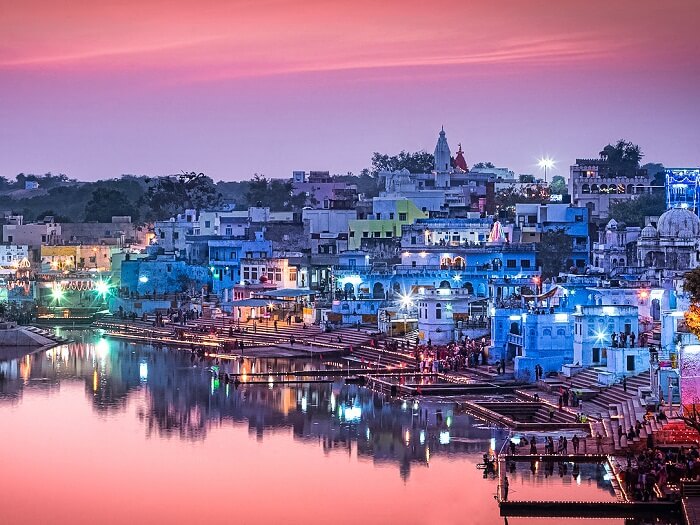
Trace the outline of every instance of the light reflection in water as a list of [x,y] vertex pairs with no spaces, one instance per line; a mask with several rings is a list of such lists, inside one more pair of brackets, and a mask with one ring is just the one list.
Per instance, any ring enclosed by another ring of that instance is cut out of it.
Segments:
[[[493,497],[497,483],[475,468],[483,453],[506,437],[501,431],[481,425],[464,415],[453,413],[453,406],[429,402],[393,403],[375,392],[344,382],[280,385],[274,372],[317,368],[319,363],[285,359],[238,360],[214,365],[226,373],[263,372],[261,384],[237,386],[212,375],[211,363],[192,362],[189,354],[109,341],[88,340],[0,364],[0,426],[4,435],[0,456],[4,475],[0,477],[6,523],[87,523],[92,502],[110,510],[113,523],[130,522],[135,514],[147,522],[230,522],[229,511],[220,502],[235,493],[237,518],[249,523],[357,523],[355,512],[340,513],[333,503],[339,493],[370,511],[362,516],[362,523],[495,523],[500,521]],[[47,505],[21,504],[34,493],[39,478],[52,488]],[[607,488],[588,484],[580,488],[593,498]],[[29,451],[21,456],[13,452],[19,449]],[[276,383],[269,389],[268,374]],[[74,492],[82,495],[78,504]]]

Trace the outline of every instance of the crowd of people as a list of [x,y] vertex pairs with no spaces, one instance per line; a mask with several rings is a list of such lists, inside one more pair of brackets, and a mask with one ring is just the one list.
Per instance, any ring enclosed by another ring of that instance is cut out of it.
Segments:
[[[424,373],[435,373],[449,371],[457,371],[487,365],[487,356],[486,351],[487,343],[486,338],[472,339],[468,337],[459,342],[455,342],[444,345],[433,345],[430,339],[422,346],[417,338],[414,354],[418,368]],[[497,369],[505,371],[505,363],[498,362]]]
[[[560,435],[556,442],[552,436],[545,436],[542,440],[544,445],[543,452],[546,455],[569,455],[569,442],[571,445],[573,454],[579,454],[581,441],[578,435],[574,435],[570,440],[565,436]],[[518,449],[524,447],[529,447],[529,455],[537,455],[540,453],[538,447],[538,438],[534,435],[529,438],[523,436],[518,440],[511,439],[508,444],[508,454],[515,455],[522,453]]]
[[629,498],[642,501],[649,501],[657,498],[654,488],[656,484],[663,495],[669,483],[676,484],[682,479],[700,480],[700,453],[696,447],[681,447],[677,449],[670,449],[664,450],[660,448],[647,449],[636,456],[628,455],[626,468],[622,470],[620,475]]

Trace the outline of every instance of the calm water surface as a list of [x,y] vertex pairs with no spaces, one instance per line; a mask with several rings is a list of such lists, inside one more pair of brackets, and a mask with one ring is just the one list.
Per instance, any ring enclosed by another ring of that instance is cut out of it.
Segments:
[[[497,483],[475,467],[483,454],[505,438],[503,432],[453,412],[450,404],[395,402],[364,388],[341,383],[282,386],[268,384],[235,387],[213,379],[209,363],[192,363],[189,354],[100,339],[86,331],[79,342],[0,364],[0,466],[1,522],[12,524],[114,523],[387,524],[502,524],[494,498]],[[584,501],[612,499],[611,489],[598,468],[590,467],[574,476],[571,470],[551,474],[540,467],[532,474],[529,464],[520,464],[511,476],[511,499],[560,496]],[[229,372],[261,372],[319,367],[300,360],[236,360],[219,366]],[[510,519],[510,524],[544,523],[539,519]]]

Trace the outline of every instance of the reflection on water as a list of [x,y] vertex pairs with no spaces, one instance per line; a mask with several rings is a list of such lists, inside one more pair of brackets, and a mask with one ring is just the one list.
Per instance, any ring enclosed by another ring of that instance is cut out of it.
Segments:
[[4,379],[0,384],[0,401],[17,402],[26,392],[44,391],[50,394],[59,389],[61,382],[81,381],[96,413],[103,415],[123,412],[129,397],[133,392],[144,391],[146,403],[138,409],[138,418],[143,422],[147,436],[177,437],[187,440],[204,440],[212,427],[219,427],[227,422],[244,423],[259,441],[276,429],[291,428],[296,439],[319,441],[323,450],[348,449],[355,443],[360,456],[398,463],[402,477],[408,478],[412,464],[425,465],[437,454],[481,453],[506,436],[501,430],[477,424],[468,415],[454,415],[452,404],[420,403],[416,401],[390,402],[382,395],[362,387],[345,384],[340,378],[331,383],[306,383],[283,386],[274,385],[279,376],[254,376],[265,385],[235,385],[220,379],[218,373],[254,374],[318,369],[318,362],[295,359],[245,359],[221,362],[192,360],[190,354],[98,338],[94,341],[74,343],[5,363],[0,366]]
[[[266,376],[271,372],[318,368],[318,363],[285,359],[239,360],[225,363],[193,362],[189,354],[94,338],[87,333],[83,341],[0,364],[0,428],[2,432],[0,491],[5,497],[3,523],[85,523],[99,513],[101,523],[150,522],[230,523],[234,515],[240,523],[356,523],[360,512],[363,523],[501,523],[495,502],[496,480],[484,478],[476,466],[483,453],[504,441],[503,431],[479,424],[466,415],[454,413],[452,404],[390,400],[370,390],[341,382],[278,385],[279,376]],[[215,371],[249,374],[264,384],[235,386],[217,378]],[[581,499],[600,499],[609,489],[596,483],[574,486]],[[546,489],[569,494],[556,475],[544,483]],[[33,504],[38,484],[51,490],[42,491],[42,505]],[[517,523],[538,523],[536,519]]]

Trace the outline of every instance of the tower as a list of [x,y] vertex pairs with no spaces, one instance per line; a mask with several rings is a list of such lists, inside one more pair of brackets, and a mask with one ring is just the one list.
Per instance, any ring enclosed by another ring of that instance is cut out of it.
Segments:
[[469,169],[465,158],[464,157],[461,142],[458,146],[458,150],[456,153],[454,164],[455,164],[455,168],[459,171],[465,172],[465,173],[469,171]]
[[436,173],[445,173],[451,171],[451,153],[448,145],[443,127],[440,132],[434,153],[434,169]]

